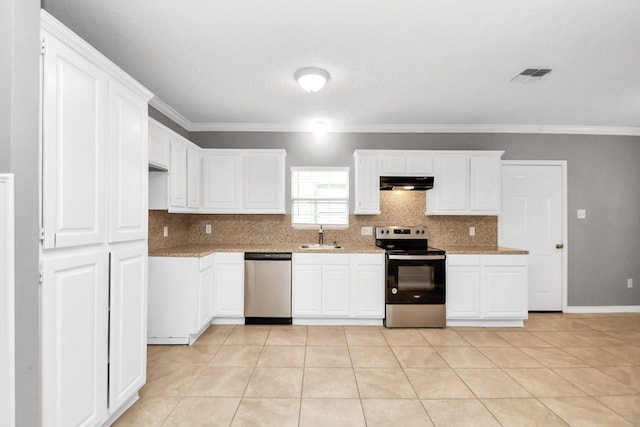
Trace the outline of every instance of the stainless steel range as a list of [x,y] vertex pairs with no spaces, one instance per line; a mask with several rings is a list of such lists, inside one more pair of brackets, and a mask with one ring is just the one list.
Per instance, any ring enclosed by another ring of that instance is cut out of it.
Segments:
[[445,251],[428,246],[428,231],[426,227],[376,227],[376,246],[386,249],[386,305],[385,326],[389,328],[400,327],[446,327],[446,311],[445,300],[446,294]]

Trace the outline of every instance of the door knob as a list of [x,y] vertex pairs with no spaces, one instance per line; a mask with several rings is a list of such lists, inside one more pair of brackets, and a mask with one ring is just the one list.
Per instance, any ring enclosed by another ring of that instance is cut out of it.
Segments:
[[554,246],[558,249],[562,249],[564,247],[563,243],[559,243]]

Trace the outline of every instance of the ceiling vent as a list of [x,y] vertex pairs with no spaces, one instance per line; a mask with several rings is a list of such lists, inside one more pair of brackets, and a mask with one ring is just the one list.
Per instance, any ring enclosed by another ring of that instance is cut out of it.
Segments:
[[509,82],[518,83],[532,83],[540,80],[544,76],[552,71],[551,69],[539,68],[527,68],[517,75],[512,78]]

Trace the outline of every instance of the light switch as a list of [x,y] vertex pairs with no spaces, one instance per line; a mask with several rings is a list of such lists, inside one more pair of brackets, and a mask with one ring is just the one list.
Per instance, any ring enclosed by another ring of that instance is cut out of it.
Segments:
[[578,209],[577,212],[577,219],[586,219],[586,210],[584,209]]
[[163,235],[164,237],[168,237],[168,226],[164,226],[163,229]]

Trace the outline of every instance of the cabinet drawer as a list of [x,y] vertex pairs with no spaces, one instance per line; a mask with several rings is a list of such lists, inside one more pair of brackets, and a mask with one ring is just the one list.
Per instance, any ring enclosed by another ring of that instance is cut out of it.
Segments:
[[325,253],[317,254],[301,253],[297,253],[293,255],[293,260],[296,264],[319,265],[329,264],[334,265],[343,265],[349,264],[349,254],[329,254]]
[[447,255],[447,265],[456,266],[480,266],[480,255]]
[[354,256],[355,260],[355,264],[360,265],[384,265],[384,254],[359,254]]
[[216,254],[216,263],[244,263],[244,253],[231,252],[225,253],[227,252],[220,252]]
[[481,258],[482,264],[485,266],[527,266],[527,255],[520,255],[514,254],[512,255],[482,255]]

